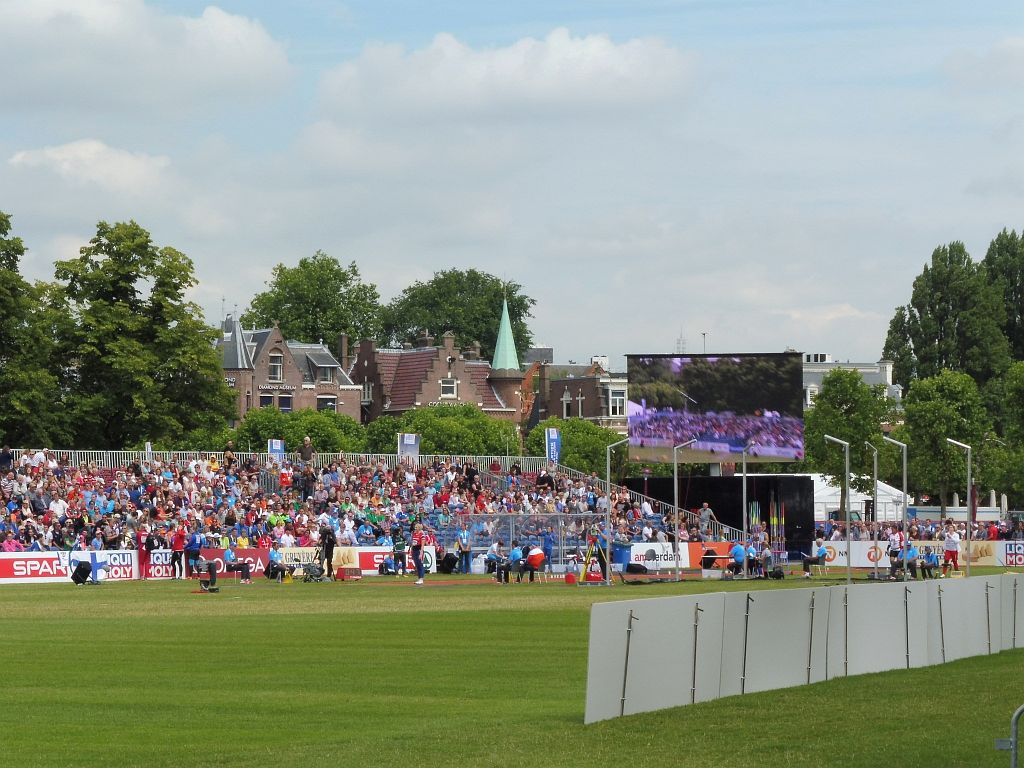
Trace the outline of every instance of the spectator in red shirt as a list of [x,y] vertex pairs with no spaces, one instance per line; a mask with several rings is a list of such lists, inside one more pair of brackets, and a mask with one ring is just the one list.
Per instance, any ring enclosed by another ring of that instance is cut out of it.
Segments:
[[179,579],[183,578],[183,565],[184,549],[187,538],[187,533],[183,526],[176,523],[171,536],[171,542],[172,558],[171,562],[172,574],[172,579]]

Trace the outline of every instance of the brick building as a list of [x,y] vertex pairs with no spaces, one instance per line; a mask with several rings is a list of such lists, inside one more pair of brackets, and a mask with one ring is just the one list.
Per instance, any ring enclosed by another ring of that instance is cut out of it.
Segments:
[[252,408],[275,406],[284,412],[302,409],[331,410],[359,420],[360,416],[360,387],[353,384],[339,361],[325,345],[304,343],[284,339],[279,327],[245,331],[237,319],[230,316],[225,321],[221,338],[218,342],[226,382],[236,391],[239,417],[243,417]]
[[433,338],[425,334],[415,344],[400,349],[378,348],[372,340],[361,341],[349,372],[351,379],[361,392],[361,417],[364,424],[384,415],[396,416],[418,407],[448,403],[471,403],[492,416],[516,422],[520,421],[522,374],[517,361],[506,304],[503,311],[493,364],[481,359],[479,343],[465,350],[456,350],[454,333],[446,332],[437,346]]

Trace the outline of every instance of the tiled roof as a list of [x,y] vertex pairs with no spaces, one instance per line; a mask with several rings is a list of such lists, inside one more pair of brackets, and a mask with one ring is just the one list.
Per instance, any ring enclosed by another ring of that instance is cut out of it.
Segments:
[[222,355],[222,368],[226,370],[252,370],[254,366],[253,360],[249,353],[244,332],[239,321],[229,317],[225,323],[225,330],[220,344]]
[[381,375],[382,385],[390,400],[389,410],[408,410],[415,407],[417,394],[421,388],[427,373],[438,358],[438,347],[427,347],[408,350],[396,350],[386,349],[377,351],[378,369]]
[[508,407],[499,397],[487,380],[491,372],[491,367],[486,361],[467,361],[466,366],[475,388],[482,396],[482,409],[503,409]]

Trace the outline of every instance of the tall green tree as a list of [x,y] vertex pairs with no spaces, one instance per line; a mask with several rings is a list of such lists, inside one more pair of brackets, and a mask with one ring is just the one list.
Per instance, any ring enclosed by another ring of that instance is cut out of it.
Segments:
[[[545,429],[549,427],[558,428],[561,432],[561,454],[559,463],[582,472],[596,472],[604,478],[606,466],[607,446],[622,439],[622,435],[586,420],[577,418],[561,419],[552,417],[538,423],[528,434],[526,440],[526,453],[532,456],[542,456],[546,454]],[[612,464],[613,478],[622,476],[627,463],[626,450],[614,452]]]
[[375,284],[363,282],[355,261],[346,266],[322,251],[317,251],[313,256],[300,259],[296,266],[290,267],[279,263],[274,269],[266,291],[256,295],[240,320],[249,327],[270,327],[277,322],[285,338],[308,343],[322,342],[332,346],[342,333],[348,334],[354,342],[366,338],[377,338],[381,332],[381,309]]
[[1003,372],[1010,362],[1008,345],[1002,330],[1005,316],[1001,293],[990,283],[982,266],[972,260],[962,242],[955,242],[935,249],[929,263],[914,281],[910,303],[897,309],[891,321],[882,356],[895,362],[894,377],[906,391],[913,378],[927,378],[935,376],[945,369],[966,372],[981,386]]
[[1024,238],[1013,231],[1003,229],[991,242],[982,263],[989,281],[1001,297],[1005,315],[1002,324],[1002,329],[1009,345],[1011,357],[1015,360],[1024,360]]
[[9,214],[0,211],[0,334],[0,442],[24,447],[60,444],[66,440],[65,421],[62,417],[58,380],[49,369],[49,365],[56,362],[53,353],[53,336],[47,329],[48,307],[45,294],[46,286],[32,286],[20,275],[20,261],[26,251],[22,239],[11,235],[11,220]]
[[448,330],[454,332],[458,346],[466,347],[475,342],[480,342],[482,356],[489,361],[493,357],[502,309],[503,298],[507,299],[511,324],[517,352],[521,361],[525,351],[532,343],[532,335],[527,324],[535,300],[522,293],[522,286],[512,281],[505,282],[487,273],[473,269],[465,270],[452,269],[436,273],[428,282],[417,282],[407,288],[386,307],[384,315],[384,341],[392,343],[412,342],[426,330],[436,338]]
[[929,489],[937,493],[944,513],[949,494],[957,487],[966,491],[966,468],[965,457],[962,450],[947,443],[948,437],[970,445],[976,450],[980,448],[990,431],[990,418],[983,405],[976,382],[968,374],[946,370],[936,376],[917,380],[912,384],[905,400],[906,429],[910,467],[915,487],[922,490]]
[[66,366],[63,371],[67,419],[72,433],[72,446],[115,449],[149,440],[170,442],[198,429],[215,429],[234,414],[234,396],[223,380],[218,354],[212,344],[218,332],[204,323],[199,306],[185,299],[185,292],[196,285],[193,263],[186,255],[170,247],[157,248],[147,231],[133,221],[113,224],[99,222],[95,236],[76,258],[57,262],[55,298],[67,321],[62,328],[59,353]]
[[812,469],[821,473],[833,484],[843,487],[839,509],[846,510],[845,457],[842,447],[825,440],[825,434],[850,442],[851,486],[858,491],[870,493],[872,481],[872,452],[865,443],[879,447],[883,444],[881,425],[888,411],[883,385],[870,386],[864,382],[859,372],[836,368],[825,375],[813,405],[805,414],[805,452]]

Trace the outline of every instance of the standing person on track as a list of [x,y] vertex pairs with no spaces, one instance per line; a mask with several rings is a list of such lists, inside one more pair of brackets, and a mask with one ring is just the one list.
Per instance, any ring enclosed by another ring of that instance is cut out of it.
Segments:
[[411,543],[411,552],[417,575],[417,580],[414,585],[423,585],[425,570],[423,562],[424,547],[427,540],[427,535],[423,528],[423,523],[417,522],[414,527]]
[[399,524],[392,528],[393,549],[396,566],[396,578],[408,576],[406,555],[407,543],[403,529]]
[[172,554],[171,563],[172,579],[181,579],[183,576],[183,568],[184,550],[187,537],[187,533],[184,528],[179,523],[175,523],[171,536],[171,546]]
[[471,565],[471,534],[468,528],[468,524],[464,522],[461,526],[459,533],[457,535],[456,545],[459,552],[459,563],[458,570],[461,574],[465,575],[470,573]]
[[139,573],[141,580],[147,580],[150,573],[150,556],[151,548],[147,546],[150,534],[147,526],[142,525],[137,534],[137,554],[139,566]]
[[942,577],[945,578],[951,562],[954,571],[959,571],[958,557],[961,537],[954,526],[950,523],[947,527],[944,535]]

